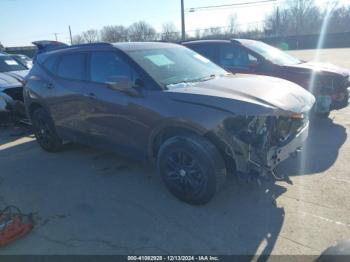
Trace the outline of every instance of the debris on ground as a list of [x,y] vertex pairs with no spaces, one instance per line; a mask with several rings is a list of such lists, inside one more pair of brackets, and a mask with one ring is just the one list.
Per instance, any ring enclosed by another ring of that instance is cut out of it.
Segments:
[[14,206],[8,206],[0,212],[0,247],[6,246],[24,237],[31,232],[34,227],[34,221],[31,214],[28,215],[21,212],[20,209]]

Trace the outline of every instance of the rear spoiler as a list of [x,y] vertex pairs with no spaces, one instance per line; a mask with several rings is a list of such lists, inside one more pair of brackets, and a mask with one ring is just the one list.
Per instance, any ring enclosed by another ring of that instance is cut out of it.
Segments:
[[42,41],[36,41],[31,43],[37,46],[39,53],[41,53],[52,50],[68,46],[67,44],[61,42],[55,41],[44,40]]
[[38,55],[45,52],[57,49],[63,48],[69,46],[66,44],[61,42],[55,41],[45,40],[41,40],[43,41],[38,41],[32,42],[37,48],[38,49],[33,59],[33,65],[36,61],[37,55]]

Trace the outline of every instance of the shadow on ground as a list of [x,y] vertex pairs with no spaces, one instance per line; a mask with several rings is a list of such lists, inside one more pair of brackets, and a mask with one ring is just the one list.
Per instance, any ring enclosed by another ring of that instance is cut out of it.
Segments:
[[273,184],[266,184],[262,187],[237,181],[232,177],[221,193],[211,202],[205,206],[195,207],[182,203],[172,197],[164,187],[152,168],[142,166],[111,154],[80,146],[71,146],[59,154],[51,154],[44,152],[32,141],[0,151],[1,176],[4,182],[0,185],[1,205],[12,204],[20,207],[26,212],[36,212],[37,226],[30,236],[4,249],[1,253],[8,254],[191,254],[195,253],[218,254],[245,254],[250,255],[259,252],[267,255],[271,253],[284,221],[284,209],[276,207],[275,199],[285,192],[285,187]]
[[287,160],[278,167],[277,172],[288,176],[309,175],[326,171],[334,164],[338,157],[339,151],[342,146],[346,141],[347,137],[346,128],[333,122],[332,119],[321,119],[313,119],[310,123],[309,137],[308,138],[301,154],[300,153],[296,159],[291,158]]
[[31,136],[32,134],[31,128],[29,125],[23,124],[19,122],[14,121],[13,118],[9,117],[8,115],[0,114],[0,146],[4,144],[6,144],[25,136]]
[[[152,168],[108,153],[80,146],[69,146],[62,153],[52,154],[44,152],[33,141],[5,149],[0,151],[1,182],[0,205],[13,204],[22,208],[26,212],[36,212],[37,227],[30,236],[4,249],[3,254],[194,254],[259,254],[270,255],[278,238],[284,221],[284,209],[276,206],[276,199],[286,191],[285,187],[272,183],[265,183],[260,187],[254,184],[247,184],[232,177],[221,193],[205,206],[195,207],[182,203],[173,198],[164,187]],[[337,158],[339,149],[348,137],[344,128],[327,120],[319,120],[312,123],[304,157],[305,165],[302,172],[296,162],[302,163],[302,157],[296,160],[289,160],[280,167],[281,172],[291,175],[310,174],[325,171],[333,165]],[[260,257],[263,261],[269,257]]]

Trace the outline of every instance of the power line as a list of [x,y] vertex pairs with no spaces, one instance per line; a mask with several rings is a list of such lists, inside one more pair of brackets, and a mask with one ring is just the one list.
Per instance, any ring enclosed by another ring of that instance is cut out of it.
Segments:
[[276,0],[260,0],[258,1],[247,2],[228,4],[222,5],[204,6],[196,7],[187,9],[188,12],[193,12],[201,10],[215,9],[222,8],[227,8],[241,6],[249,5],[264,4],[278,1]]

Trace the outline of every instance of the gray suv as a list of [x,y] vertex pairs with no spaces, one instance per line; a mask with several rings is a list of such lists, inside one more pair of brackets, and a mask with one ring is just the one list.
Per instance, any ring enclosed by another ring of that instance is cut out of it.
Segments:
[[41,46],[34,65],[27,78],[24,94],[26,110],[32,122],[36,138],[41,147],[48,151],[59,151],[63,144],[71,141],[115,151],[126,155],[157,162],[158,171],[168,189],[179,199],[192,204],[203,204],[209,201],[224,182],[229,171],[248,177],[251,172],[262,174],[270,174],[279,163],[301,148],[308,134],[309,123],[307,115],[315,100],[311,94],[295,84],[284,80],[268,77],[258,77],[234,76],[197,53],[179,45],[164,43],[127,43],[109,44],[101,43],[72,46],[60,46],[56,48]]

